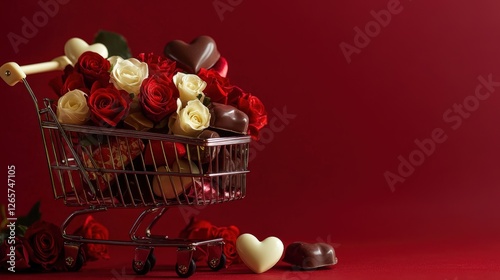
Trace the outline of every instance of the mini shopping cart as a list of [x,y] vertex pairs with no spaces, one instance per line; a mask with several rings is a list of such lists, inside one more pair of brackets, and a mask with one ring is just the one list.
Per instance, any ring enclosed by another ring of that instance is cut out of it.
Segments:
[[[4,64],[0,69],[0,74],[6,83],[12,86],[22,80],[35,104],[55,199],[62,199],[66,206],[79,208],[70,214],[60,227],[65,241],[65,258],[67,269],[71,271],[78,271],[86,260],[80,248],[83,243],[136,246],[132,267],[137,274],[147,274],[155,265],[156,259],[153,253],[155,247],[177,247],[176,273],[181,277],[190,277],[195,271],[196,265],[192,255],[198,246],[206,246],[208,265],[212,270],[217,271],[225,266],[226,258],[223,252],[224,243],[222,238],[206,240],[188,240],[152,234],[152,230],[154,226],[170,207],[201,206],[224,203],[245,198],[250,136],[239,136],[201,139],[132,130],[80,125],[66,125],[59,122],[55,113],[53,101],[44,98],[41,109],[34,93],[26,79],[26,74],[61,69],[62,62],[57,59],[51,62],[22,66],[12,62]],[[67,229],[76,216],[114,209],[125,209],[127,208],[139,208],[143,209],[129,230],[129,240],[110,240],[90,239],[66,233]],[[188,163],[187,167],[175,165],[181,158]],[[169,167],[173,160],[174,165]],[[141,228],[145,228],[143,234]]]

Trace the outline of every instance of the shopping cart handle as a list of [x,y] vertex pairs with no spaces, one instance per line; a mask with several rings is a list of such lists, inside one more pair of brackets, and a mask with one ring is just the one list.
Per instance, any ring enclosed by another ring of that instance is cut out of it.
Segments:
[[26,75],[45,72],[58,70],[62,70],[69,64],[72,62],[65,56],[61,56],[52,60],[52,61],[40,63],[21,66],[14,62],[10,62],[6,63],[0,67],[0,74],[2,78],[8,85],[13,86],[26,77]]

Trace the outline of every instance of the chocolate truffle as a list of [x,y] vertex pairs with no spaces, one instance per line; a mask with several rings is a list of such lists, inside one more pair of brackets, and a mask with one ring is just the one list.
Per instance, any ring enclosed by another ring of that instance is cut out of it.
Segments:
[[[153,191],[155,195],[161,197],[162,193],[166,199],[172,199],[181,194],[193,183],[195,177],[187,177],[163,175],[156,175],[153,181]],[[190,162],[180,158],[178,162],[177,160],[173,165],[170,172],[175,173],[184,173],[199,174],[200,172],[198,168],[194,162]],[[163,167],[159,167],[157,171],[162,172],[169,173],[169,168],[165,166]]]
[[209,109],[211,115],[210,122],[210,127],[214,129],[240,134],[246,134],[248,129],[249,122],[249,118],[247,114],[233,106],[214,102],[212,102]]
[[[230,152],[228,148],[224,147],[222,151],[219,154],[219,158],[218,162],[219,164],[218,168],[218,172],[224,172],[243,171],[245,167],[244,163],[237,152],[238,151],[234,151]],[[230,187],[233,187],[229,184],[231,183],[234,185],[238,185],[238,177],[237,173],[232,175],[225,176],[219,177],[221,178],[220,183],[223,190],[225,190]]]
[[288,263],[295,267],[302,269],[313,269],[325,266],[334,265],[338,262],[336,257],[335,252],[332,246],[326,243],[316,243],[312,244],[303,242],[294,242],[287,246],[283,260],[283,261]]
[[[218,154],[220,150],[220,146],[211,147],[205,146],[189,145],[188,147],[190,154],[190,158],[193,160],[199,160],[202,164],[208,163],[214,159]],[[217,138],[221,136],[217,132],[207,129],[205,129],[201,134],[196,137],[202,139]]]

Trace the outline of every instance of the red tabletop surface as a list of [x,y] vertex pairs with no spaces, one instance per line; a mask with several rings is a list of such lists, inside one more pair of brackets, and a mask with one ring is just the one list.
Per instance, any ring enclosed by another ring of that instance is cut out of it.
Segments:
[[[472,279],[499,279],[500,275],[499,266],[500,258],[498,254],[500,247],[499,242],[486,242],[482,241],[465,243],[461,242],[443,240],[395,241],[389,241],[367,242],[334,244],[339,260],[337,265],[314,270],[301,271],[292,269],[290,265],[281,261],[273,268],[261,274],[256,274],[251,271],[243,264],[236,264],[216,272],[212,271],[203,263],[198,263],[196,271],[190,279],[280,279],[285,280],[308,279],[437,279],[445,280]],[[171,248],[157,248],[155,252],[157,263],[154,270],[143,276],[136,275],[131,268],[131,260],[133,256],[133,248],[129,247],[110,247],[111,259],[88,263],[78,272],[36,274],[1,274],[18,279],[29,279],[35,276],[41,279],[53,279],[57,277],[81,279],[163,279],[178,278],[175,272],[175,250]]]

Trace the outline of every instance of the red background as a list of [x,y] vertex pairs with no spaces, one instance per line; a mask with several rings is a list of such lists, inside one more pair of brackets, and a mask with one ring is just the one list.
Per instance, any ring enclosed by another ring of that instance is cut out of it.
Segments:
[[[422,1],[400,0],[400,13],[392,14],[389,24],[373,32],[368,44],[351,55],[349,64],[339,46],[342,42],[355,45],[355,27],[361,28],[374,19],[370,12],[384,10],[391,1],[219,1],[235,5],[219,17],[212,1],[147,1],[129,2],[73,1],[59,5],[59,11],[16,51],[7,37],[10,32],[22,36],[23,16],[32,23],[34,14],[43,10],[37,1],[12,1],[0,10],[0,63],[15,61],[22,65],[50,60],[63,54],[64,43],[71,37],[79,37],[90,42],[97,31],[103,29],[120,33],[126,37],[133,54],[150,51],[161,53],[165,44],[174,39],[189,41],[200,35],[211,35],[216,41],[220,52],[229,62],[229,77],[232,82],[260,97],[268,109],[270,120],[276,119],[281,129],[270,129],[259,145],[263,148],[250,163],[247,197],[241,201],[191,210],[197,217],[210,220],[217,225],[234,224],[261,239],[273,235],[282,239],[286,245],[294,241],[329,242],[335,245],[340,264],[331,269],[291,277],[284,264],[260,277],[288,279],[321,276],[342,279],[372,279],[376,276],[398,279],[476,279],[499,278],[498,235],[500,231],[499,176],[500,100],[496,91],[480,102],[456,130],[443,117],[444,112],[474,95],[479,75],[500,82],[499,1]],[[2,122],[0,165],[7,177],[6,165],[17,165],[17,215],[25,213],[37,200],[41,200],[43,218],[59,225],[71,210],[53,199],[36,116],[31,99],[22,85],[11,87],[4,84],[0,86],[3,102],[0,112]],[[400,154],[405,160],[416,147],[415,140],[429,139],[434,128],[442,128],[447,137],[403,182],[396,182],[392,191],[384,176],[386,171],[397,174]],[[133,222],[138,212],[125,210],[95,215],[109,227],[113,238],[127,237],[128,228],[124,224]],[[132,255],[122,256],[115,250],[113,260],[89,271],[106,278],[114,277],[109,270],[129,263]],[[185,215],[173,208],[160,227],[174,236],[185,224]],[[54,97],[46,82],[57,73],[48,73],[27,77],[39,97]],[[286,109],[294,117],[284,124],[275,114]],[[0,196],[5,203],[6,187],[4,183]],[[243,267],[241,277],[247,272]]]

